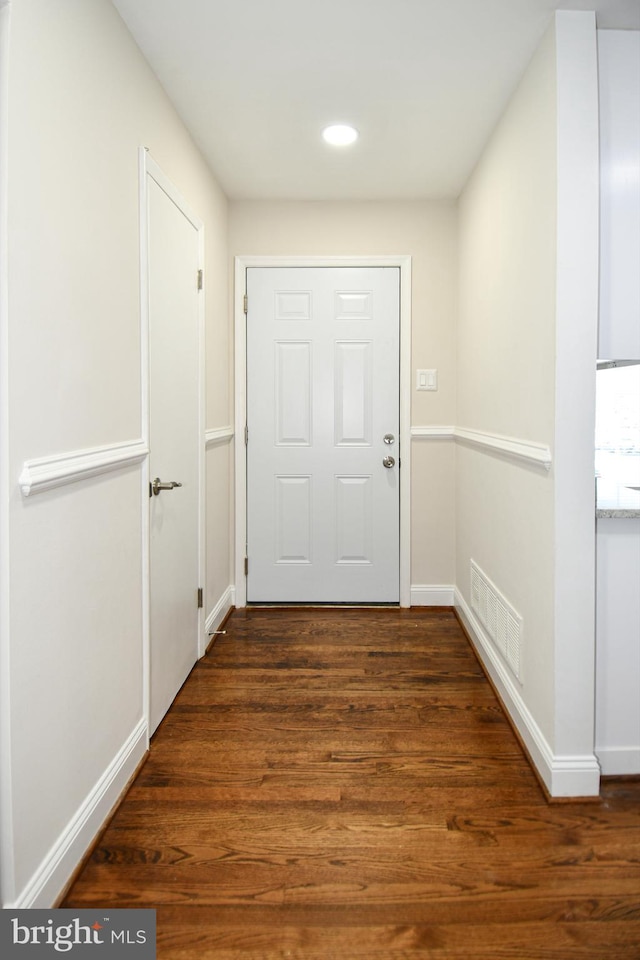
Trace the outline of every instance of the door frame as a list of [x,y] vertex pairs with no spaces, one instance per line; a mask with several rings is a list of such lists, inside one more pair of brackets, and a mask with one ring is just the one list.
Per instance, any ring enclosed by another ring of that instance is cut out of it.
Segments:
[[[151,649],[150,526],[149,494],[150,472],[150,349],[149,244],[148,228],[149,206],[147,178],[151,177],[166,194],[197,231],[198,243],[198,270],[204,270],[204,224],[193,212],[185,200],[145,147],[139,147],[139,186],[140,272],[140,337],[141,359],[141,428],[143,440],[148,451],[141,469],[142,592],[143,712],[148,728],[150,720]],[[205,587],[205,318],[205,290],[203,285],[198,298],[198,538],[197,544],[199,585]],[[204,607],[198,609],[197,632],[197,644],[198,658],[202,657],[206,650]]]
[[8,135],[9,69],[11,5],[5,0],[0,0],[0,890],[2,902],[9,904],[14,902],[16,891],[15,873],[12,775],[14,767],[11,732],[10,610],[10,526],[9,521],[10,503],[13,492],[9,451],[9,384],[8,229]]
[[399,561],[400,607],[410,607],[410,569],[411,547],[410,539],[411,467],[411,255],[359,256],[239,256],[235,257],[234,316],[235,328],[235,556],[235,607],[245,607],[247,590],[244,565],[247,543],[247,492],[245,431],[247,411],[247,386],[246,369],[247,337],[244,299],[246,292],[246,269],[256,267],[397,267],[400,271],[400,372],[400,451],[402,466],[400,473],[400,563]]

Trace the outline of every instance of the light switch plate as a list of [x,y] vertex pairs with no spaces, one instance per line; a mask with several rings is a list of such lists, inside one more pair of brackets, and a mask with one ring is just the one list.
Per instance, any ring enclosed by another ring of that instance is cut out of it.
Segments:
[[416,388],[419,391],[437,391],[438,387],[438,378],[437,369],[417,369]]

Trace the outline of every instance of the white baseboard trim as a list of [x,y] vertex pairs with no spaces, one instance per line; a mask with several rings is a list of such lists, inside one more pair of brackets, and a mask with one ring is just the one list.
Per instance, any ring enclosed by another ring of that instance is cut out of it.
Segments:
[[411,606],[453,606],[455,589],[454,585],[412,585],[410,590]]
[[555,755],[539,727],[524,702],[515,682],[485,632],[458,589],[455,589],[455,607],[487,672],[494,684],[504,707],[514,724],[539,775],[551,797],[576,797],[599,796],[600,766],[594,754],[579,756]]
[[147,442],[140,439],[125,442],[118,444],[72,451],[67,453],[25,461],[18,481],[24,498],[63,485],[98,476],[108,472],[141,463],[149,453]]
[[138,724],[63,832],[44,859],[26,886],[10,907],[15,908],[51,908],[69,880],[111,813],[126,786],[148,750],[148,736],[146,720],[140,720]]
[[208,644],[210,636],[218,627],[222,622],[231,608],[235,606],[235,588],[230,585],[225,591],[222,596],[208,615],[205,622],[205,630],[206,636],[204,641]]
[[596,745],[596,755],[600,763],[602,774],[606,776],[624,776],[640,774],[640,746],[630,747],[612,747],[600,748]]

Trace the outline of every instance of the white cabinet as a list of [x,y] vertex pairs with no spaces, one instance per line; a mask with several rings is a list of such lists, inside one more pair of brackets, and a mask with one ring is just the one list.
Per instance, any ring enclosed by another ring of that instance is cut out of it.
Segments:
[[596,752],[604,775],[640,774],[640,519],[617,518],[597,519],[597,563]]
[[600,300],[599,357],[606,359],[640,359],[640,31],[599,30],[598,35],[600,119],[601,200],[600,245]]

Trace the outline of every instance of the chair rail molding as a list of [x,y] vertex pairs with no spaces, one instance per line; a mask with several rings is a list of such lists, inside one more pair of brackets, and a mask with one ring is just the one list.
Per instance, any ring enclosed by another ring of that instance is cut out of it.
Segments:
[[415,440],[451,440],[455,439],[455,426],[448,426],[435,425],[431,426],[411,426],[411,438]]
[[523,461],[549,470],[552,462],[551,452],[548,446],[526,440],[501,436],[465,428],[455,427],[455,441],[475,446],[500,454],[517,461]]
[[208,447],[213,445],[220,444],[231,441],[234,436],[234,430],[232,426],[220,427],[222,428],[209,429],[205,431],[205,445]]
[[51,489],[140,463],[146,458],[149,452],[148,444],[141,440],[133,440],[117,444],[83,449],[25,461],[18,482],[25,498]]
[[411,431],[411,438],[416,441],[453,440],[457,443],[467,444],[505,457],[512,460],[523,462],[542,468],[548,471],[552,463],[551,449],[546,445],[518,438],[508,437],[456,426],[412,426]]

